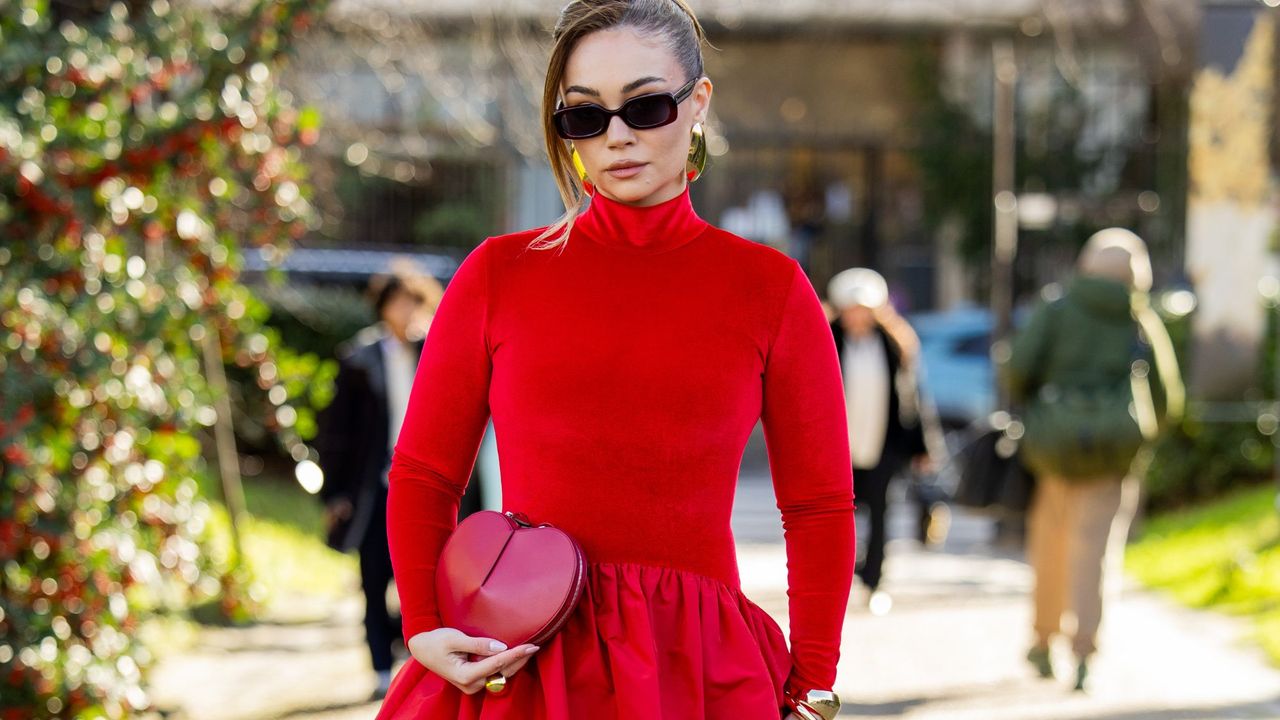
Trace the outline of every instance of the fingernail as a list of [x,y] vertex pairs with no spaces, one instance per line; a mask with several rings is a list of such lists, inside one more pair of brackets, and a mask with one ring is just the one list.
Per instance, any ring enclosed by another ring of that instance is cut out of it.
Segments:
[[499,652],[503,651],[507,649],[506,645],[500,642],[495,640],[496,641],[491,641],[489,646],[491,651],[495,652]]
[[536,646],[531,646],[525,650],[525,655],[531,655],[538,651],[540,648]]

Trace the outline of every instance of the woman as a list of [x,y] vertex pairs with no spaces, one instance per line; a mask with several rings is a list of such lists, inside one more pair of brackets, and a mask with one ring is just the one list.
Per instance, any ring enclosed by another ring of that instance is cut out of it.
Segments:
[[398,644],[398,620],[389,614],[386,598],[393,571],[388,548],[386,525],[387,473],[400,424],[403,417],[430,313],[434,310],[442,292],[439,283],[407,266],[373,276],[368,289],[378,323],[365,329],[339,347],[334,399],[319,415],[316,443],[325,480],[319,495],[325,504],[325,522],[329,546],[340,551],[358,550],[361,585],[365,601],[364,626],[376,682],[373,699],[384,698],[392,678],[393,642]]
[[[869,591],[869,605],[874,614],[885,614],[893,602],[880,588],[886,541],[887,490],[892,479],[910,462],[923,469],[930,465],[925,421],[933,418],[921,404],[917,370],[920,343],[913,329],[890,305],[887,283],[879,273],[867,268],[852,268],[834,275],[828,286],[828,299],[838,315],[831,324],[844,381],[855,491],[861,505],[868,506],[870,525],[866,554],[855,573]],[[930,433],[940,432],[932,423]]]
[[[781,253],[710,226],[693,212],[687,186],[702,148],[695,128],[706,120],[713,85],[702,73],[702,30],[683,0],[587,0],[568,4],[559,18],[546,82],[543,113],[548,154],[568,212],[549,228],[489,238],[468,256],[449,285],[428,337],[390,474],[389,535],[409,651],[427,670],[418,681],[395,682],[380,717],[569,719],[598,718],[778,720],[795,700],[821,701],[834,684],[842,624],[852,575],[852,487],[838,365],[820,302],[798,265]],[[569,623],[543,646],[503,647],[440,625],[434,598],[433,572],[489,414],[493,416],[502,468],[503,507],[563,529],[581,543],[590,564],[586,590]],[[763,419],[789,556],[791,651],[776,623],[741,593],[729,519],[739,464],[753,425]],[[507,679],[500,695],[482,691],[495,672]]]
[[1137,510],[1140,478],[1150,454],[1150,444],[1162,426],[1182,415],[1184,392],[1172,343],[1164,326],[1149,305],[1152,271],[1147,246],[1138,236],[1123,228],[1109,228],[1093,235],[1080,253],[1079,273],[1061,298],[1040,305],[1016,338],[1004,374],[1014,406],[1025,406],[1026,431],[1020,455],[1036,476],[1036,490],[1028,520],[1028,559],[1034,570],[1034,644],[1027,657],[1044,679],[1054,677],[1050,648],[1069,614],[1074,618],[1071,642],[1076,660],[1075,690],[1085,690],[1091,656],[1095,654],[1108,576],[1116,577],[1131,520]]

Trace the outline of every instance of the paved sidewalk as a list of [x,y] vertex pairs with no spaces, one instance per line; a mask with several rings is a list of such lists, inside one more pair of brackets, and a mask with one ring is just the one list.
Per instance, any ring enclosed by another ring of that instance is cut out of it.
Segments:
[[[944,549],[925,551],[911,539],[891,541],[884,588],[895,598],[892,612],[880,617],[867,612],[862,591],[857,589],[847,616],[837,690],[846,701],[847,717],[970,720],[1186,720],[1240,718],[1280,718],[1280,672],[1266,664],[1260,652],[1244,643],[1245,625],[1231,618],[1186,610],[1131,587],[1110,607],[1089,695],[1070,692],[1070,657],[1060,656],[1061,681],[1036,680],[1022,657],[1028,644],[1030,574],[1021,560],[990,547],[991,524],[977,518],[959,516]],[[305,718],[309,720],[370,720],[377,706],[364,702],[372,688],[362,636],[358,599],[331,606],[298,607],[293,621],[261,624],[250,629],[206,629],[199,650],[166,660],[154,675],[156,700],[185,720],[263,720],[269,718]],[[753,473],[743,478],[734,518],[745,592],[786,626],[785,553],[768,477]],[[909,512],[900,501],[891,521],[891,537],[910,536]]]
[[349,599],[338,602],[299,599],[286,617],[272,618],[248,628],[203,628],[197,649],[161,661],[152,676],[152,697],[158,708],[173,720],[263,720],[269,718],[298,718],[336,720],[370,720],[376,713],[376,705],[366,702],[374,687],[361,623],[363,603],[358,586],[353,588]]
[[[1268,665],[1260,650],[1247,644],[1247,626],[1234,618],[1182,608],[1129,584],[1109,607],[1088,694],[1071,692],[1074,670],[1068,647],[1057,648],[1058,681],[1041,681],[1022,658],[1031,642],[1030,569],[1012,552],[991,547],[994,528],[990,521],[957,513],[948,542],[939,550],[924,550],[915,540],[891,540],[883,588],[894,598],[893,610],[879,617],[867,611],[865,591],[856,587],[845,624],[837,687],[849,717],[931,720],[1215,720],[1231,718],[1280,718],[1280,671]],[[740,500],[753,509],[739,514],[738,532],[754,540],[739,547],[745,592],[785,624],[785,570],[780,525],[763,510],[771,492],[767,479],[743,481]],[[890,537],[905,538],[912,534],[910,509],[900,498],[891,511]]]

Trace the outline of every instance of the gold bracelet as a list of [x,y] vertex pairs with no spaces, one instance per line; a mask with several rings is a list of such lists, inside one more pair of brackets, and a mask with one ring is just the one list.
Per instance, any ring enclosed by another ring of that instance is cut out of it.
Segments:
[[834,692],[821,690],[809,690],[804,699],[795,701],[795,712],[803,720],[834,720],[838,715],[841,705],[838,695]]

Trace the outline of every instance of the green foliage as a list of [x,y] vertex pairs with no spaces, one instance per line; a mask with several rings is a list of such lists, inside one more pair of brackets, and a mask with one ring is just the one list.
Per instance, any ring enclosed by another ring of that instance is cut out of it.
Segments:
[[324,358],[312,353],[301,353],[284,343],[277,328],[263,327],[259,333],[269,347],[273,348],[271,360],[259,366],[229,368],[227,376],[236,436],[243,451],[269,452],[287,438],[284,449],[301,457],[310,452],[297,441],[313,440],[317,431],[317,413],[331,400],[338,362],[330,357]]
[[[1145,474],[1147,505],[1153,508],[1173,508],[1218,497],[1245,485],[1265,481],[1271,475],[1274,459],[1274,446],[1271,438],[1259,429],[1266,425],[1253,420],[1228,422],[1205,418],[1201,407],[1192,402],[1182,422],[1171,428],[1156,445],[1151,464]],[[1186,378],[1191,360],[1192,315],[1172,317],[1165,314],[1164,319],[1177,354],[1181,371]],[[1274,316],[1267,321],[1273,325],[1262,351],[1264,367],[1258,378],[1259,393],[1269,387],[1267,367],[1273,354],[1274,334]],[[1160,308],[1163,304],[1158,296],[1155,307]]]
[[323,541],[324,531],[323,508],[317,497],[309,495],[292,479],[267,476],[246,484],[246,496],[251,522],[246,532],[246,543],[255,577],[262,578],[268,593],[268,600],[283,601],[299,595],[340,597],[358,585],[357,569],[354,555],[339,553],[328,548]]
[[1195,607],[1213,607],[1252,617],[1256,621],[1257,635],[1273,660],[1280,664],[1280,581],[1280,515],[1277,511],[1275,487],[1266,487],[1237,492],[1210,504],[1157,517],[1145,523],[1140,539],[1127,550],[1127,568],[1140,580],[1149,586],[1169,591],[1179,601]]
[[332,196],[325,199],[343,207],[341,226],[329,229],[333,234],[383,245],[413,245],[471,250],[503,220],[505,177],[499,161],[492,158],[435,158],[414,180],[402,181],[371,172],[363,166],[356,168],[340,162],[333,163]]
[[[246,559],[261,600],[268,612],[278,611],[288,614],[288,603],[304,596],[338,597],[357,585],[355,557],[330,550],[323,541],[323,507],[318,498],[307,493],[291,478],[273,470],[245,481],[245,494],[248,513],[242,525]],[[211,501],[211,554],[225,555],[231,553],[229,516],[225,505]]]
[[333,357],[338,345],[375,321],[371,305],[360,291],[354,288],[311,285],[293,283],[288,285],[270,286],[255,289],[257,296],[270,308],[266,322],[269,326],[278,330],[281,343],[301,353],[313,354],[323,358]]
[[[1019,76],[1015,114],[1015,193],[1047,193],[1063,203],[1053,226],[1042,230],[1019,229],[1021,256],[1030,257],[1037,248],[1056,245],[1076,250],[1094,231],[1113,225],[1136,227],[1144,219],[1132,208],[1121,208],[1127,215],[1117,215],[1115,196],[1126,188],[1152,189],[1158,181],[1154,176],[1109,178],[1101,183],[1099,172],[1108,156],[1124,157],[1126,169],[1135,163],[1141,150],[1130,146],[1086,147],[1084,130],[1091,108],[1078,86],[1064,78],[1053,63],[1050,48],[1019,47]],[[911,122],[916,141],[910,152],[920,172],[925,224],[934,233],[945,227],[959,232],[959,255],[972,267],[983,272],[990,261],[994,228],[993,187],[993,131],[988,111],[974,103],[971,96],[989,96],[991,78],[980,78],[981,86],[964,89],[964,97],[949,97],[943,90],[943,69],[938,48],[921,43],[914,50],[909,86],[916,105]]]
[[979,128],[966,110],[945,98],[940,90],[941,72],[938,59],[930,49],[921,47],[916,50],[910,79],[911,87],[919,105],[913,124],[918,138],[912,154],[919,169],[926,224],[936,232],[946,222],[957,222],[960,233],[961,255],[972,264],[979,264],[988,257],[993,230],[991,206],[992,171],[992,136],[989,128]]
[[1277,397],[1277,380],[1280,373],[1280,357],[1277,353],[1280,340],[1278,333],[1278,324],[1280,324],[1280,296],[1274,296],[1266,300],[1265,327],[1261,344],[1261,358],[1257,375],[1254,379],[1258,397],[1273,398]]
[[0,717],[129,717],[149,706],[143,676],[151,655],[134,638],[140,621],[151,609],[211,597],[228,616],[244,615],[246,570],[209,551],[211,509],[200,491],[210,476],[200,444],[217,415],[204,363],[204,342],[235,372],[252,375],[276,409],[278,440],[298,458],[305,452],[276,388],[284,379],[262,326],[262,311],[238,279],[244,244],[277,256],[305,229],[310,210],[294,143],[314,140],[315,125],[299,128],[299,113],[273,83],[290,35],[306,27],[317,8],[300,0],[259,0],[235,16],[215,16],[156,0],[112,5],[106,12],[41,0],[0,0],[0,236],[14,241],[0,248],[0,571]]
[[414,229],[415,238],[422,244],[440,247],[454,247],[471,248],[475,246],[478,238],[483,238],[487,233],[488,224],[483,213],[473,205],[456,202],[447,202],[421,214],[415,224]]
[[[268,453],[285,420],[290,420],[299,437],[307,442],[317,434],[317,413],[331,402],[337,368],[336,347],[373,322],[372,311],[360,292],[349,288],[293,284],[285,285],[272,284],[254,288],[258,300],[266,308],[263,333],[274,351],[277,391],[265,386],[259,377],[247,372],[234,372],[228,375],[235,409],[237,435],[247,449]],[[274,403],[284,398],[284,403],[277,409]]]
[[298,414],[295,427],[299,436],[305,440],[314,440],[318,431],[317,414],[332,401],[338,366],[337,360],[332,358],[323,359],[313,354],[301,354],[284,345],[277,347],[276,357],[279,367],[280,384],[285,390],[289,406],[294,407]]
[[1147,504],[1155,508],[1179,507],[1193,502],[1216,498],[1243,485],[1265,481],[1271,474],[1274,448],[1270,439],[1261,434],[1256,423],[1204,422],[1193,415],[1162,438],[1156,448],[1154,459],[1146,475]]
[[[268,619],[289,622],[326,619],[324,613],[332,608],[332,600],[347,596],[359,584],[356,556],[330,550],[323,540],[323,506],[285,473],[292,469],[281,466],[244,481],[248,514],[242,519],[241,532],[247,565],[254,580],[253,591]],[[159,613],[139,626],[139,634],[148,651],[160,659],[188,649],[198,643],[201,623],[226,624],[225,615],[214,605],[211,609],[201,606],[178,613]],[[229,514],[221,502],[211,501],[209,518],[210,540],[206,545],[207,554],[227,556],[231,551]]]

